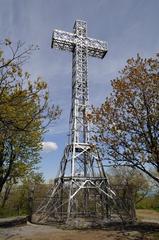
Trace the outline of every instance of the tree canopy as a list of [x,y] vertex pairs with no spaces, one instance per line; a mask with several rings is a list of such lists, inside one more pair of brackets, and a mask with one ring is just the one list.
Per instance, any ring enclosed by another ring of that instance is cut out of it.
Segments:
[[138,54],[136,58],[132,58],[127,61],[127,64],[121,72],[119,77],[111,81],[113,90],[111,94],[100,107],[93,107],[92,112],[87,118],[91,119],[94,125],[94,139],[102,153],[103,159],[107,161],[106,165],[121,166],[127,166],[141,170],[159,183],[159,179],[158,175],[159,171],[159,55],[156,55],[156,57],[143,59]]
[[34,46],[31,46],[25,49],[25,45],[20,42],[13,44],[8,38],[5,41],[0,43],[0,193],[6,181],[12,181],[16,182],[18,178],[22,177],[30,171],[35,168],[40,159],[40,151],[42,147],[43,134],[46,130],[46,127],[53,122],[59,117],[61,111],[58,106],[53,105],[49,107],[48,100],[49,95],[46,82],[39,77],[33,82],[29,73],[23,71],[23,64],[29,57],[33,50],[35,50]]

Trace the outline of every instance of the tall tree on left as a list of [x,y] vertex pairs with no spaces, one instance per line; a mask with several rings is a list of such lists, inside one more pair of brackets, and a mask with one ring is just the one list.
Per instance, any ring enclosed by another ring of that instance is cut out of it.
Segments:
[[59,107],[54,105],[49,106],[48,101],[48,95],[47,84],[40,78],[33,82],[30,79],[30,74],[23,71],[22,66],[30,56],[32,52],[37,48],[32,45],[26,48],[24,44],[20,42],[14,44],[8,39],[6,39],[2,42],[0,42],[0,192],[2,191],[3,187],[7,181],[17,182],[18,178],[23,176],[36,167],[40,160],[40,152],[42,145],[43,135],[48,125],[55,121],[60,115],[61,111]]

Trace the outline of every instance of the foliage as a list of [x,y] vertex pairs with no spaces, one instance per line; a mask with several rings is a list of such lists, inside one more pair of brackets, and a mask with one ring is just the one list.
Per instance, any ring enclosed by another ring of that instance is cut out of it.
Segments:
[[30,74],[28,72],[24,72],[21,65],[28,59],[32,51],[36,49],[32,46],[25,48],[25,45],[19,42],[15,45],[8,38],[5,41],[0,43],[0,193],[6,183],[14,184],[21,178],[29,173],[30,171],[35,169],[37,164],[40,160],[40,155],[39,151],[41,150],[42,146],[43,135],[46,130],[46,127],[53,122],[59,117],[61,111],[58,106],[48,106],[48,96],[47,84],[39,77],[36,81],[32,82],[30,78]]
[[151,181],[149,180],[150,191],[149,192],[141,201],[137,203],[136,207],[140,209],[153,209],[157,211],[159,211],[159,185],[155,182],[157,181]]
[[113,91],[110,97],[106,98],[105,102],[98,108],[93,107],[92,113],[88,115],[88,119],[94,123],[94,136],[93,138],[101,151],[104,160],[109,161],[109,165],[118,166],[124,165],[141,170],[157,182],[159,183],[159,178],[153,170],[159,173],[159,55],[153,58],[143,59],[138,55],[136,59],[132,58],[127,61],[127,64],[124,69],[120,72],[120,76],[112,81],[112,85]]
[[34,202],[36,198],[35,189],[40,188],[38,187],[44,184],[44,180],[41,173],[36,173],[33,171],[21,179],[23,180],[18,184],[14,184],[10,190],[10,193],[4,206],[1,206],[0,210],[1,216],[5,216],[20,215],[25,214],[29,215],[32,210],[33,206],[33,200]]
[[159,195],[157,194],[155,195],[153,195],[147,196],[139,202],[136,206],[138,209],[156,209],[154,210],[159,211]]
[[149,192],[150,191],[150,187],[148,181],[144,175],[140,172],[137,170],[122,166],[123,167],[111,168],[110,175],[110,182],[112,186],[119,186],[118,194],[120,195],[120,189],[122,190],[123,198],[127,196],[128,197],[130,197],[130,192],[131,192],[134,204],[136,205],[137,204],[144,199]]

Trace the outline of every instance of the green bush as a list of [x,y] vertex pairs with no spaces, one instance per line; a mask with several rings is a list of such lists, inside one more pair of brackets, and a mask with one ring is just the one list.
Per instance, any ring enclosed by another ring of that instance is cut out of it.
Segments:
[[157,193],[157,195],[145,197],[142,201],[137,204],[136,208],[139,209],[154,209],[159,211],[159,196]]

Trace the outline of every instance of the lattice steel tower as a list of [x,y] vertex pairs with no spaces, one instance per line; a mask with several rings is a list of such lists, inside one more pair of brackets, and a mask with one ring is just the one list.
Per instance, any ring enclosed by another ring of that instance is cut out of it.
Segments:
[[87,68],[88,62],[88,56],[97,57],[103,59],[107,52],[107,47],[105,42],[90,38],[87,37],[87,29],[86,22],[79,20],[74,23],[73,33],[69,33],[64,31],[56,30],[53,32],[52,41],[52,48],[57,48],[72,52],[72,102],[69,126],[70,124],[69,142],[64,151],[64,154],[60,164],[60,170],[52,188],[49,193],[45,203],[44,202],[38,211],[41,221],[48,221],[52,219],[64,221],[68,221],[73,218],[84,217],[88,217],[109,218],[110,214],[109,209],[109,199],[113,198],[113,191],[110,190],[103,166],[98,154],[97,149],[90,142],[89,133],[90,135],[89,124],[86,117],[88,110],[88,79],[87,81],[88,72]]

